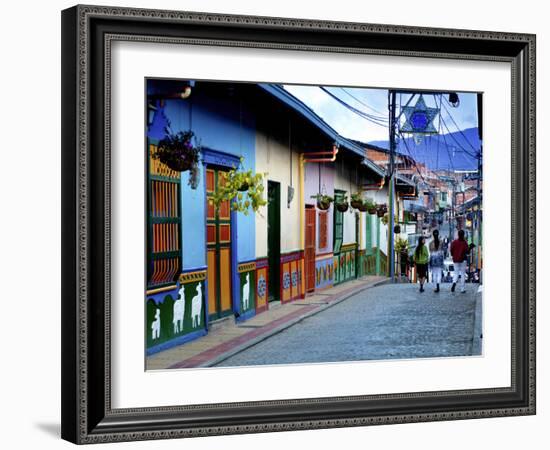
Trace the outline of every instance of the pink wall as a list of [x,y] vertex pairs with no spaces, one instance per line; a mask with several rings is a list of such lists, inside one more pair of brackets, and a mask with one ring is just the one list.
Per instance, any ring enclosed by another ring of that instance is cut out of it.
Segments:
[[[316,200],[310,196],[318,194],[320,189],[323,194],[334,196],[334,180],[335,176],[333,163],[304,163],[304,199],[306,204],[316,205]],[[327,246],[323,248],[319,248],[319,230],[317,225],[317,246],[316,250],[317,254],[327,253],[333,251],[333,205],[331,205],[328,214],[328,233]]]

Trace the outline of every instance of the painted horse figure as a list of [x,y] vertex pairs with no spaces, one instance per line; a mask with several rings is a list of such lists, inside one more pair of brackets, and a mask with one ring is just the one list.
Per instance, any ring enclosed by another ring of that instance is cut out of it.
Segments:
[[191,303],[191,307],[192,327],[194,328],[200,325],[200,316],[202,308],[202,284],[199,282],[196,290],[197,294],[192,298]]
[[160,320],[160,309],[157,308],[155,314],[155,319],[152,323],[151,325],[152,333],[152,340],[158,339],[160,336],[161,321]]
[[244,285],[243,286],[243,297],[242,295],[243,301],[243,311],[247,310],[249,307],[250,284],[249,281],[250,275],[248,272],[246,275],[246,281]]
[[181,286],[179,293],[179,299],[174,302],[173,309],[173,320],[174,334],[178,333],[183,331],[184,325],[185,305],[185,301],[184,286]]

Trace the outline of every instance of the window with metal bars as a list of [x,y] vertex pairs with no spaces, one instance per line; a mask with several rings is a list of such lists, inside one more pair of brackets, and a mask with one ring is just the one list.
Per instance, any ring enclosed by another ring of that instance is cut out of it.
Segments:
[[150,144],[149,149],[148,194],[147,240],[148,260],[147,280],[148,288],[159,287],[174,283],[181,270],[181,247],[180,184],[180,173],[172,170],[153,156],[157,149],[156,145]]

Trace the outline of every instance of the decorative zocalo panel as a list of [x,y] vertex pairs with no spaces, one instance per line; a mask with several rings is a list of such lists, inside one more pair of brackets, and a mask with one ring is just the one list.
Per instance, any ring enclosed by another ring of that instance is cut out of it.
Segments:
[[205,287],[205,280],[188,280],[180,284],[178,289],[162,297],[158,296],[148,298],[146,302],[146,319],[145,330],[147,347],[146,351],[148,355],[179,345],[206,334]]

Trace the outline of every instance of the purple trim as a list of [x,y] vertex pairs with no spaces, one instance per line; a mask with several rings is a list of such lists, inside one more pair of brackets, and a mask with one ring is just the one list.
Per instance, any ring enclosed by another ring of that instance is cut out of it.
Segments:
[[253,260],[243,261],[238,262],[238,265],[246,264],[251,263],[255,263],[256,261],[255,259],[251,259]]
[[256,259],[256,269],[260,269],[268,267],[268,259],[266,258]]
[[282,264],[290,262],[299,260],[303,258],[303,252],[302,250],[298,250],[298,251],[290,253],[291,254],[281,255],[280,259],[280,263]]
[[226,167],[231,168],[237,168],[240,163],[240,157],[217,150],[212,149],[205,147],[202,148],[203,158],[203,163],[209,165],[213,165]]

